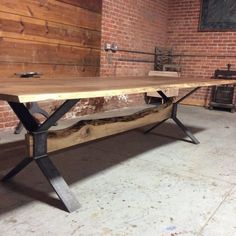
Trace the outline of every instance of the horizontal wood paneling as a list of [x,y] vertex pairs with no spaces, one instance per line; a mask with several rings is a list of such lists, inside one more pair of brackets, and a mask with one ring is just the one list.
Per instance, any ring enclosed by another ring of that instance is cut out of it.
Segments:
[[102,9],[102,0],[58,0],[58,1],[71,4],[72,5],[78,6],[93,11],[100,13],[101,13]]
[[101,33],[97,31],[93,31],[88,29],[80,28],[73,26],[58,24],[60,23],[49,22],[45,20],[41,20],[7,13],[0,12],[0,18],[2,34],[2,37],[19,38],[17,39],[31,40],[41,42],[45,42],[58,44],[79,46],[84,47],[100,48],[100,41]]
[[85,48],[81,48],[77,47],[60,45],[49,44],[45,44],[34,42],[30,42],[22,40],[14,39],[2,39],[0,42],[0,50],[1,52],[0,57],[0,61],[5,62],[18,62],[31,63],[62,64],[71,64],[84,66],[88,65],[93,66],[99,66],[99,60],[100,50],[93,50]]
[[29,71],[37,71],[43,74],[43,78],[60,78],[64,79],[65,75],[69,75],[71,77],[77,77],[98,76],[99,74],[99,67],[89,66],[67,65],[57,65],[43,64],[21,63],[6,63],[0,62],[0,70],[1,78],[3,78],[7,79],[16,78],[15,74],[16,72]]
[[[22,83],[22,79],[18,78],[15,73],[34,71],[42,73],[41,78],[48,79],[48,83],[57,84],[54,80],[59,79],[65,84],[67,79],[82,77],[98,76],[100,72],[100,56],[101,34],[101,0],[97,1],[76,1],[36,0],[0,0],[0,83],[2,88],[4,82],[14,83],[18,81],[20,87]],[[9,127],[15,125],[16,121],[16,117],[10,112],[9,107],[0,100],[0,129]],[[43,106],[49,113],[58,105],[56,101]],[[34,79],[35,84],[32,89],[37,88],[39,79]],[[6,112],[10,116],[4,116]]]
[[101,27],[101,14],[89,11],[85,9],[61,2],[53,0],[23,0],[25,1],[17,0],[0,0],[0,12],[12,13],[17,15],[26,16],[33,18],[41,19],[58,23],[72,25],[78,27],[83,27],[91,29],[100,31]]
[[0,35],[0,71],[2,77],[9,78],[17,72],[28,71],[36,71],[41,72],[47,77],[51,78],[65,75],[69,76],[99,76],[101,33],[101,1],[76,1],[36,0],[11,0],[0,0],[0,26],[1,30]]

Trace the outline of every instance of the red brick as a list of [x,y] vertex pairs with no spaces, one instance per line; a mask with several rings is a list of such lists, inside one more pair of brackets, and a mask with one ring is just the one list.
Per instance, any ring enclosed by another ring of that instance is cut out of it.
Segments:
[[[208,78],[212,76],[217,68],[226,69],[226,64],[231,63],[236,69],[236,62],[235,57],[230,57],[235,55],[236,32],[199,32],[198,29],[200,9],[200,0],[169,0],[168,36],[168,45],[173,48],[176,54],[193,55],[193,57],[183,56],[181,59],[182,75],[186,77],[203,78]],[[204,100],[210,96],[210,89],[202,89],[192,96],[194,98]],[[225,57],[219,57],[223,55]]]

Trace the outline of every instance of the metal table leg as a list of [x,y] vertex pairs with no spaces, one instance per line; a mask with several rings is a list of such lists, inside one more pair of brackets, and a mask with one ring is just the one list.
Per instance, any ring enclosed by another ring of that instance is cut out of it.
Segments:
[[46,156],[45,157],[36,159],[36,162],[39,167],[51,185],[58,196],[61,200],[65,207],[69,212],[72,212],[76,210],[80,207],[80,205],[70,190],[68,185],[53,164],[50,159]]
[[158,123],[144,132],[144,134],[146,134],[150,132],[154,129],[156,128],[168,120],[169,119],[166,119]]
[[[37,102],[33,102],[31,103],[27,103],[26,106],[27,107],[29,108],[29,112],[33,115],[34,114],[40,114],[44,116],[46,118],[50,117],[49,116],[49,115],[46,111],[39,107],[38,103]],[[20,134],[24,127],[22,122],[20,121],[17,126],[14,132],[16,134]]]
[[24,159],[13,168],[8,174],[3,177],[2,181],[6,181],[10,179],[16,175],[33,161],[33,159],[31,158],[26,158]]
[[[192,94],[200,88],[199,86],[188,93],[180,99],[173,104],[172,115],[171,117],[173,120],[181,129],[186,135],[187,136],[191,139],[192,143],[197,144],[199,144],[200,143],[197,138],[193,135],[193,133],[189,130],[187,128],[177,117],[177,112],[178,104]],[[169,119],[166,119],[161,122],[160,122],[147,130],[147,131],[143,132],[146,134],[148,133],[160,125],[164,123],[164,122]],[[163,92],[159,91],[158,92],[166,103],[170,98],[166,97],[166,96]]]
[[79,203],[71,192],[68,185],[58,171],[49,158],[47,154],[47,137],[48,129],[52,126],[65,114],[80,100],[78,98],[73,100],[69,100],[65,102],[50,116],[46,119],[44,123],[40,124],[37,122],[29,110],[25,105],[21,103],[9,102],[9,104],[24,126],[27,130],[33,137],[33,153],[32,157],[28,157],[24,159],[17,165],[6,175],[3,177],[2,181],[6,181],[12,178],[21,171],[33,161],[35,161],[44,175],[55,191],[67,210],[71,212],[79,208]]

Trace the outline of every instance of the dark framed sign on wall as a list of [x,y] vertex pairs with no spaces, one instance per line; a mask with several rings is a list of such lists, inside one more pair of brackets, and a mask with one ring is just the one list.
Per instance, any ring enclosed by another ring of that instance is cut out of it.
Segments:
[[199,26],[199,30],[202,31],[235,31],[236,29],[236,0],[202,0]]

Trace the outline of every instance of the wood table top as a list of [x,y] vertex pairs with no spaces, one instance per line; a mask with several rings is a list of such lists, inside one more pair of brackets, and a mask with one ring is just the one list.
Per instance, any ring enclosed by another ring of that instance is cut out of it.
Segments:
[[175,89],[201,87],[228,84],[236,84],[236,80],[212,79],[191,79],[171,77],[147,76],[127,76],[125,77],[89,77],[67,78],[65,77],[56,79],[44,78],[33,78],[29,79],[25,78],[17,78],[1,79],[0,94],[0,100],[12,102],[30,102],[48,100],[62,100],[84,98],[90,98],[110,96],[115,96],[127,94],[133,94],[158,91],[170,88],[177,88]]

